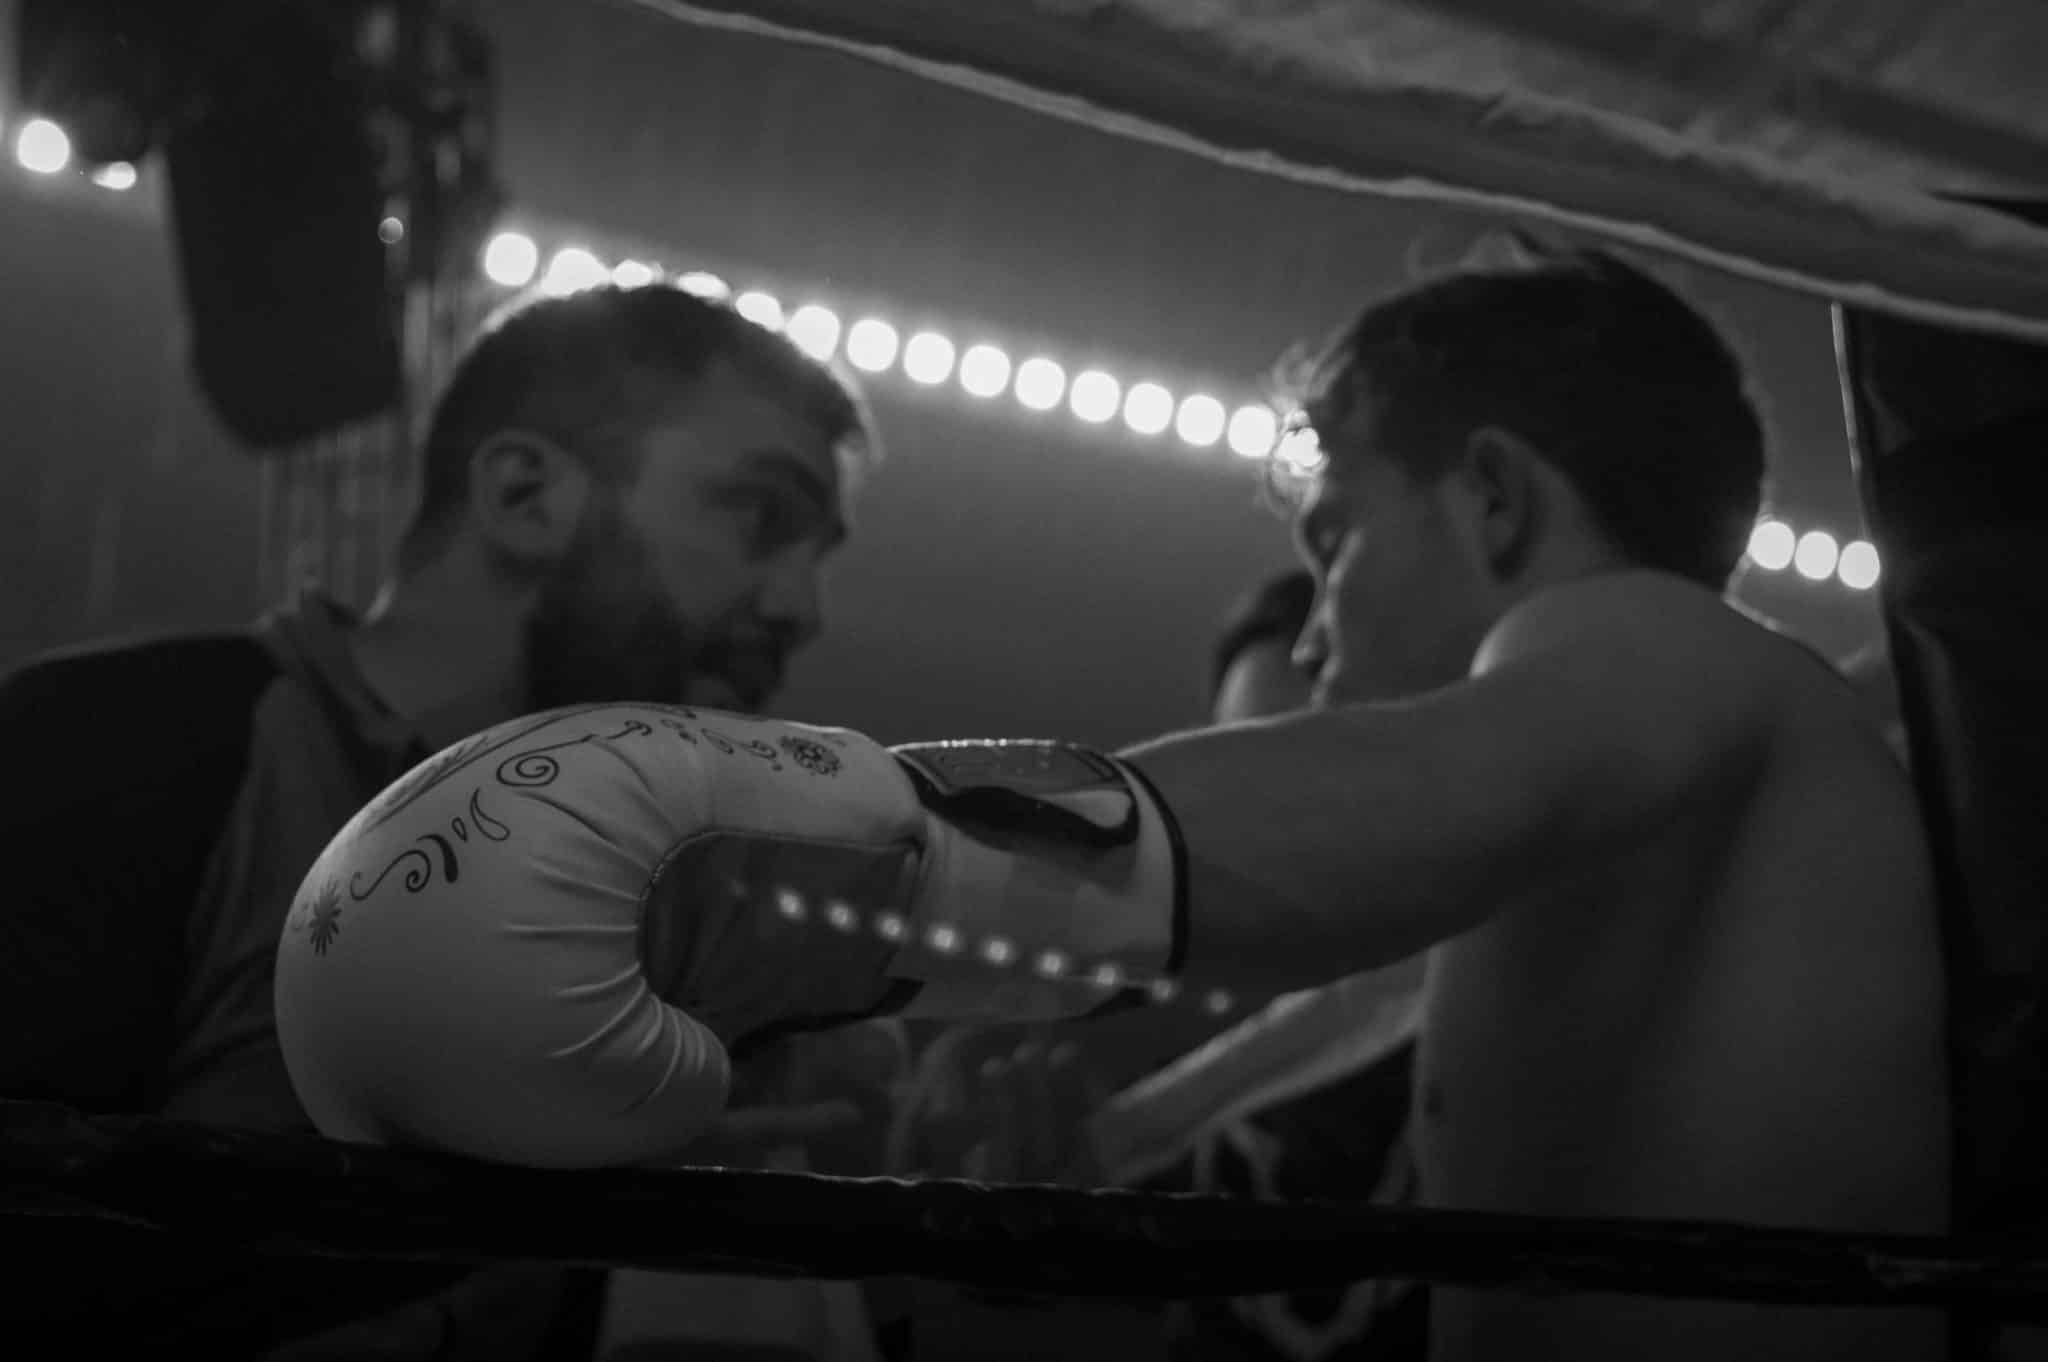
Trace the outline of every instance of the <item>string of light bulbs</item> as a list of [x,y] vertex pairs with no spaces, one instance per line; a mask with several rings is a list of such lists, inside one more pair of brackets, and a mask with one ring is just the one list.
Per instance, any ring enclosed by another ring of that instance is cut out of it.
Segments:
[[[729,299],[736,310],[758,324],[784,333],[805,352],[823,360],[838,356],[857,371],[876,376],[897,374],[917,386],[936,389],[952,380],[971,397],[986,400],[1009,394],[1030,413],[1065,411],[1085,425],[1102,428],[1117,420],[1140,439],[1171,435],[1193,450],[1224,450],[1247,461],[1264,461],[1284,446],[1280,415],[1261,400],[1230,403],[1202,391],[1177,396],[1166,384],[1150,378],[1127,382],[1101,368],[1070,369],[1043,353],[1019,359],[989,340],[962,345],[940,331],[925,328],[905,335],[892,322],[871,315],[845,320],[831,308],[813,301],[787,308],[780,297],[761,288],[735,288],[717,275],[697,269],[670,274],[653,263],[627,257],[609,265],[586,247],[564,244],[543,263],[540,245],[528,234],[502,230],[489,239],[479,261],[485,278],[506,289],[537,284],[544,293],[563,294],[604,283],[633,288],[663,282],[706,297]],[[1790,573],[1815,584],[1832,582],[1855,593],[1874,588],[1882,572],[1876,547],[1862,538],[1841,539],[1822,527],[1800,529],[1773,515],[1760,518],[1751,535],[1745,563],[1768,574]],[[62,127],[45,117],[21,119],[10,139],[16,163],[33,174],[51,177],[72,167],[72,143]],[[134,165],[118,162],[92,169],[87,178],[105,190],[128,191],[139,181]],[[404,224],[388,218],[378,228],[386,242],[402,237]]]
[[895,373],[915,385],[934,389],[951,381],[972,397],[990,400],[1008,393],[1027,410],[1044,413],[1064,408],[1082,423],[1101,427],[1119,418],[1130,433],[1142,437],[1174,436],[1192,449],[1225,448],[1247,460],[1267,457],[1278,434],[1278,421],[1268,404],[1246,401],[1232,406],[1204,391],[1178,395],[1157,379],[1127,382],[1100,368],[1075,371],[1046,355],[1018,357],[991,341],[961,343],[935,329],[904,331],[886,319],[869,316],[848,319],[816,301],[791,307],[771,291],[734,285],[701,269],[669,275],[649,262],[627,258],[610,265],[582,245],[561,246],[543,263],[539,245],[525,233],[506,231],[492,237],[481,254],[484,277],[504,288],[538,287],[541,292],[559,295],[606,283],[632,288],[662,281],[702,296],[729,300],[741,316],[783,334],[820,361],[840,356],[850,367],[873,376]]
[[[11,140],[17,165],[34,174],[48,176],[60,174],[72,165],[71,139],[61,126],[47,118],[31,117],[20,122]],[[93,169],[88,177],[94,184],[109,190],[124,191],[134,187],[139,177],[135,167],[127,162],[113,162]]]
[[1859,537],[1842,543],[1830,531],[1814,528],[1802,532],[1774,516],[1760,520],[1750,535],[1746,562],[1771,574],[1791,570],[1802,578],[1817,583],[1832,580],[1853,591],[1864,592],[1876,586],[1881,574],[1881,561],[1875,545]]
[[[920,386],[935,387],[953,379],[970,396],[990,400],[1008,391],[1028,411],[1049,412],[1064,404],[1076,419],[1100,427],[1122,414],[1124,426],[1139,436],[1160,436],[1170,429],[1183,443],[1200,450],[1223,447],[1243,459],[1264,461],[1275,454],[1296,467],[1311,468],[1320,453],[1296,442],[1312,434],[1283,430],[1279,414],[1262,402],[1244,401],[1231,410],[1217,397],[1199,392],[1178,398],[1160,382],[1145,380],[1128,385],[1101,369],[1087,369],[1072,375],[1055,359],[1036,354],[1016,363],[1003,348],[983,341],[962,348],[940,331],[920,330],[905,338],[892,323],[872,316],[845,322],[837,312],[815,301],[788,308],[779,296],[761,289],[740,289],[708,271],[687,271],[669,277],[656,265],[629,257],[609,266],[585,246],[563,246],[543,263],[539,243],[524,233],[505,231],[489,240],[481,259],[485,277],[505,288],[537,287],[557,296],[608,282],[627,288],[665,281],[701,296],[729,299],[740,314],[769,329],[781,331],[807,353],[823,361],[838,355],[857,370],[874,375],[896,373]],[[1864,539],[1841,540],[1823,528],[1797,529],[1775,516],[1765,516],[1752,530],[1746,562],[1769,574],[1790,570],[1812,583],[1832,581],[1856,593],[1871,590],[1881,574],[1876,548]]]

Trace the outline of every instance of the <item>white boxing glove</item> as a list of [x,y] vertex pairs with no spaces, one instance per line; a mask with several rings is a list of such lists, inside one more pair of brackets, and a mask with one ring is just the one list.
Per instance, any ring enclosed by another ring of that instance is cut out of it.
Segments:
[[724,1108],[729,1049],[882,1013],[1029,1021],[1071,1016],[1170,989],[1184,934],[1179,841],[1169,813],[1133,769],[1103,754],[1057,743],[942,743],[890,750],[854,733],[676,707],[612,705],[558,711],[491,728],[421,765],[351,820],[308,873],[280,941],[276,976],[278,1033],[294,1086],[320,1130],[337,1138],[418,1145],[533,1166],[595,1166],[672,1158]]

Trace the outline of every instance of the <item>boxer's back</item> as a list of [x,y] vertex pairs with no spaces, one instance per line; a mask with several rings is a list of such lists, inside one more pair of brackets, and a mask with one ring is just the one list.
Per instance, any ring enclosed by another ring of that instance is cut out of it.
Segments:
[[[1429,1006],[1416,1105],[1427,1198],[1434,1204],[1560,1215],[1721,1219],[1842,1230],[1917,1232],[1945,1229],[1948,1150],[1941,967],[1925,842],[1907,779],[1846,688],[1798,647],[1743,622],[1735,646],[1753,650],[1757,683],[1773,688],[1785,722],[1745,805],[1673,822],[1660,837],[1541,903],[1523,903],[1432,952]],[[1931,1313],[1770,1309],[1648,1299],[1439,1291],[1431,1321],[1437,1358],[1671,1359],[1745,1357],[1920,1359],[1941,1357],[1942,1321]]]

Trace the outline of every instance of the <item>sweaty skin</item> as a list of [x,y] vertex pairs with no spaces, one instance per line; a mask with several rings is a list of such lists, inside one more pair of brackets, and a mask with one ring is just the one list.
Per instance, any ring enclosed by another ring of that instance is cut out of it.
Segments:
[[[1243,977],[1253,964],[1277,991],[1429,950],[1429,981],[1416,1102],[1425,1202],[1437,1206],[1554,1215],[1720,1219],[1843,1231],[1940,1232],[1946,1228],[1947,1133],[1940,958],[1924,839],[1905,776],[1848,688],[1809,653],[1685,582],[1648,573],[1612,573],[1544,591],[1507,614],[1484,641],[1468,680],[1401,704],[1365,705],[1161,740],[1129,752],[1176,811],[1190,846],[1190,977]],[[1606,1296],[1440,1290],[1432,1303],[1432,1356],[1442,1362],[1497,1359],[1935,1359],[1943,1355],[1941,1318],[1930,1312],[1820,1310]]]

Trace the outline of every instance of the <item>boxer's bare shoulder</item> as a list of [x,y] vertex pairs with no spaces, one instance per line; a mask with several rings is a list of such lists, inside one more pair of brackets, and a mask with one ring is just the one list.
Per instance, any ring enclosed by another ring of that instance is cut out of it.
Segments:
[[[1657,824],[1635,826],[1630,843],[1565,878],[1538,878],[1518,901],[1433,951],[1417,1127],[1432,1202],[1538,1213],[1725,1219],[1848,1230],[1934,1231],[1944,1226],[1947,1157],[1940,959],[1925,846],[1907,779],[1850,690],[1810,653],[1685,584],[1640,574],[1551,592],[1505,620],[1480,656],[1478,677],[1529,667],[1568,676],[1607,670],[1588,690],[1613,710],[1604,720],[1644,735],[1640,761],[1707,784],[1697,801],[1671,800]],[[1862,1312],[1760,1309],[1612,1299],[1443,1293],[1438,1312],[1440,1356],[1624,1356],[1940,1357],[1939,1321]],[[1688,745],[1732,744],[1723,761]],[[1656,774],[1616,777],[1654,790]]]

